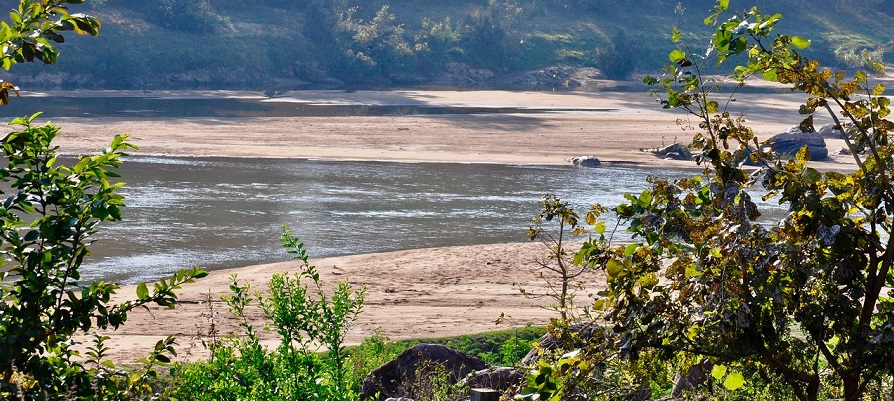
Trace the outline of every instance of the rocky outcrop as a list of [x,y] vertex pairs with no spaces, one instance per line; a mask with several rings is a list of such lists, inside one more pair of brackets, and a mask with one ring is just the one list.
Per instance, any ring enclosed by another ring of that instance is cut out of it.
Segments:
[[592,156],[584,156],[567,159],[568,162],[576,166],[583,167],[597,167],[601,165],[601,161],[596,157],[591,155]]
[[671,160],[692,160],[692,154],[689,148],[684,145],[677,143],[676,143],[654,150],[653,153],[658,157],[662,159]]
[[465,386],[472,388],[486,388],[495,390],[502,393],[508,390],[519,387],[525,383],[525,372],[515,368],[509,367],[493,367],[478,371],[465,380]]
[[445,65],[445,73],[433,80],[433,83],[442,84],[462,86],[471,86],[482,83],[492,78],[494,74],[491,70],[480,68],[471,68],[468,64],[456,62],[452,62]]
[[580,68],[564,66],[553,66],[543,69],[525,72],[510,78],[507,83],[511,86],[540,90],[572,89],[581,87],[586,82],[602,78],[602,74],[597,70],[593,68]]
[[829,155],[824,139],[818,132],[814,131],[803,132],[799,126],[794,126],[786,131],[769,138],[767,142],[771,144],[773,150],[782,158],[793,158],[802,147],[807,146],[810,153],[810,160],[827,160]]
[[404,397],[414,398],[414,386],[426,385],[417,381],[417,374],[436,365],[448,372],[448,382],[456,383],[471,373],[487,369],[488,365],[480,359],[459,352],[441,345],[431,344],[419,344],[404,351],[396,359],[385,364],[370,373],[364,380],[361,391],[360,400],[385,400],[391,397],[397,398]]
[[529,366],[539,360],[542,352],[558,350],[570,350],[587,347],[587,344],[599,338],[604,338],[614,336],[610,329],[607,329],[594,322],[573,324],[565,331],[569,338],[574,339],[569,343],[566,339],[557,338],[551,333],[547,333],[542,336],[539,341],[539,346],[531,350],[521,361],[521,366]]

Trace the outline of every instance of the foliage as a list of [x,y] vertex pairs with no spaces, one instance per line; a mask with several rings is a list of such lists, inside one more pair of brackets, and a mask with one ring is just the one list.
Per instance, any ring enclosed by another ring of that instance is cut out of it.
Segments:
[[[888,142],[893,125],[884,86],[870,84],[866,73],[858,70],[853,76],[820,68],[817,62],[803,57],[799,52],[811,44],[807,39],[773,32],[782,15],[762,13],[756,8],[730,16],[727,1],[721,0],[704,23],[715,28],[707,52],[690,47],[677,29],[671,37],[680,48],[670,53],[665,78],[645,81],[662,89],[661,105],[685,110],[699,122],[691,147],[699,151],[696,160],[704,169],[703,175],[672,181],[650,178],[651,188],[616,208],[637,242],[608,248],[598,239],[585,244],[579,256],[606,271],[608,288],[594,304],[613,325],[620,359],[634,361],[653,351],[667,358],[689,356],[713,363],[714,378],[728,391],[752,391],[742,372],[761,372],[762,382],[785,386],[799,400],[814,400],[840,389],[845,400],[857,400],[890,379],[894,369],[894,303],[890,287],[894,283],[892,241],[894,194],[891,177],[894,149]],[[811,158],[805,146],[793,160],[779,160],[769,147],[759,141],[742,117],[732,117],[715,97],[721,89],[703,72],[710,64],[742,59],[747,58],[733,70],[741,85],[752,75],[790,85],[806,94],[801,129],[811,131],[815,112],[826,112],[841,130],[859,168],[852,173],[820,172],[806,163]],[[760,212],[747,190],[759,181],[766,192],[764,199],[775,198],[790,209],[788,217],[773,226],[756,224]],[[590,357],[568,366],[583,370],[593,364]],[[753,172],[743,169],[746,160],[761,167]],[[877,74],[884,70],[878,63],[869,64]]]
[[466,395],[468,388],[456,380],[452,380],[453,373],[442,364],[437,362],[425,361],[417,367],[414,375],[415,379],[414,382],[408,384],[406,391],[415,399],[433,401],[452,401],[461,399]]
[[[538,295],[550,298],[555,302],[552,306],[559,314],[559,319],[552,322],[551,326],[566,327],[573,322],[579,321],[580,317],[574,302],[577,291],[583,288],[585,282],[582,277],[588,272],[594,274],[595,270],[580,258],[571,259],[566,244],[569,235],[576,237],[587,233],[578,214],[567,201],[563,201],[553,195],[545,195],[540,202],[543,210],[534,217],[527,234],[530,239],[542,241],[549,251],[548,260],[537,262],[539,268],[547,274],[541,274],[547,287],[546,293]],[[596,225],[596,220],[605,209],[595,204],[586,215],[586,222]],[[543,225],[556,219],[558,227],[555,233],[546,229]],[[605,227],[603,222],[594,229],[602,240]],[[521,294],[537,297],[537,293],[521,288]],[[588,315],[589,308],[584,308],[581,313]]]
[[[224,297],[232,313],[241,320],[244,336],[227,338],[211,346],[212,360],[183,366],[177,373],[178,381],[170,396],[175,399],[240,400],[352,400],[356,398],[357,386],[347,380],[356,377],[349,372],[348,356],[344,344],[345,334],[361,312],[365,289],[353,290],[350,282],[346,280],[337,284],[332,294],[328,294],[315,267],[308,262],[308,256],[303,243],[288,230],[283,229],[282,244],[300,263],[299,270],[291,274],[276,274],[271,279],[267,296],[259,292],[251,294],[249,285],[240,284],[236,275],[232,276],[231,295]],[[280,345],[274,350],[266,349],[245,314],[255,298],[261,306],[265,317],[280,336]],[[325,357],[319,352],[325,347]]]
[[[80,283],[80,268],[99,222],[119,220],[124,202],[118,191],[125,184],[110,182],[127,151],[134,148],[124,135],[116,136],[109,147],[100,155],[80,157],[74,166],[64,166],[57,157],[57,148],[52,143],[61,130],[51,123],[41,126],[35,123],[40,113],[16,119],[9,124],[14,128],[0,142],[7,165],[0,169],[4,200],[0,212],[0,252],[5,266],[0,275],[0,395],[5,399],[131,399],[153,392],[148,381],[155,376],[155,366],[169,362],[168,354],[173,354],[174,338],[159,341],[149,357],[140,361],[142,368],[134,373],[117,369],[106,357],[105,336],[94,336],[93,345],[87,348],[85,361],[77,349],[79,338],[97,329],[115,329],[125,322],[129,311],[150,304],[175,307],[177,299],[175,292],[183,284],[205,276],[206,272],[197,268],[180,270],[172,278],[155,283],[151,292],[144,282],[137,287],[136,300],[114,304],[109,301],[119,286],[104,282]],[[84,0],[42,1],[22,0],[10,16],[11,23],[0,23],[0,38],[4,51],[0,56],[4,69],[9,70],[13,64],[38,60],[46,64],[54,64],[59,54],[51,42],[61,43],[65,40],[60,32],[69,31],[84,35],[97,35],[100,24],[95,17],[67,12],[66,4],[82,4]],[[0,103],[8,103],[9,91],[19,92],[11,83],[3,82],[0,86]]]
[[[37,60],[47,64],[55,64],[59,54],[52,42],[63,43],[65,39],[61,32],[72,31],[81,35],[97,35],[101,23],[96,18],[83,14],[69,14],[66,4],[81,4],[85,0],[51,0],[47,1],[21,0],[18,8],[10,12],[10,23],[0,21],[0,42],[3,46],[3,50],[0,54],[0,65],[7,71],[15,64]],[[0,104],[8,104],[10,90],[18,95],[18,89],[14,84],[0,80]]]
[[211,33],[228,24],[228,20],[217,12],[210,0],[149,0],[135,6],[145,10],[152,21],[166,28],[189,33]]
[[[491,69],[497,85],[518,73],[561,65],[597,67],[608,77],[626,78],[629,71],[654,71],[662,66],[671,44],[661,40],[675,23],[692,30],[702,19],[674,13],[675,7],[701,12],[705,2],[656,0],[644,1],[631,8],[622,2],[602,0],[577,0],[558,3],[513,0],[441,2],[418,0],[357,2],[344,0],[209,0],[203,1],[159,0],[111,2],[87,0],[104,19],[106,34],[88,46],[85,41],[66,37],[72,49],[54,74],[65,77],[63,88],[75,86],[98,88],[220,88],[283,89],[304,81],[328,84],[340,80],[348,84],[384,86],[432,82],[454,71],[457,63],[476,69]],[[763,4],[786,12],[787,29],[815,32],[814,45],[803,52],[830,65],[859,66],[864,50],[878,61],[894,61],[890,46],[894,17],[882,2],[838,2],[817,8],[804,1],[764,0]],[[366,46],[353,38],[355,32],[339,29],[348,9],[356,8],[351,20],[369,24],[385,4],[395,21],[387,29],[400,28],[412,54],[400,51],[387,40],[378,55],[371,55]],[[16,70],[18,82],[25,83],[26,76],[42,86],[60,86],[58,82],[38,79],[46,70],[36,65]],[[351,57],[347,51],[365,55],[375,62]]]
[[[36,397],[51,399],[87,396],[103,397],[105,393],[132,392],[145,381],[111,371],[115,367],[102,360],[102,338],[98,339],[94,350],[88,353],[96,361],[92,368],[79,361],[75,337],[95,329],[114,329],[125,323],[129,310],[153,303],[173,308],[176,303],[175,289],[207,274],[196,268],[178,271],[172,278],[156,283],[152,291],[143,283],[137,287],[137,300],[111,305],[110,299],[117,289],[117,285],[100,281],[85,285],[79,284],[81,263],[89,253],[88,249],[99,222],[120,220],[123,197],[117,193],[124,183],[111,183],[109,179],[118,176],[112,170],[119,166],[126,150],[133,148],[125,135],[117,136],[102,154],[82,157],[71,167],[60,165],[53,142],[60,129],[50,123],[43,126],[33,124],[39,113],[27,118],[17,118],[10,124],[18,128],[3,138],[2,151],[9,164],[0,170],[0,178],[11,189],[3,192],[6,197],[0,212],[2,254],[9,270],[1,274],[0,299],[0,395]],[[173,339],[160,342],[155,351],[145,362],[147,369],[159,362],[165,364]]]

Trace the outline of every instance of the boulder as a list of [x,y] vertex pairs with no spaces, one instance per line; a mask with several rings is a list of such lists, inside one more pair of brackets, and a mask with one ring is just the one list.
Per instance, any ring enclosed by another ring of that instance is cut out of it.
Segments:
[[494,76],[493,72],[487,69],[477,68],[471,68],[468,64],[456,62],[452,62],[445,65],[445,73],[441,76],[435,79],[433,83],[438,83],[462,86],[471,86],[480,84],[490,79]]
[[807,146],[810,153],[810,160],[824,160],[828,159],[828,150],[822,136],[816,131],[803,132],[799,126],[794,126],[786,131],[769,138],[767,142],[771,144],[773,150],[782,158],[793,158],[802,147]]
[[501,393],[514,387],[518,387],[525,383],[525,372],[512,367],[493,367],[478,371],[470,375],[465,381],[465,385],[471,388],[486,388],[494,390]]
[[655,150],[652,152],[658,157],[663,159],[682,160],[691,160],[692,156],[690,149],[686,146],[679,143],[675,143]]
[[412,388],[419,385],[416,375],[421,370],[435,365],[439,365],[449,372],[448,382],[456,383],[471,373],[487,369],[489,365],[478,358],[464,354],[441,345],[431,344],[419,344],[404,351],[396,359],[385,364],[371,372],[363,381],[360,397],[361,400],[385,400],[389,398],[414,397]]
[[524,73],[510,82],[511,85],[531,88],[536,89],[561,89],[576,88],[581,86],[581,82],[576,79],[577,70],[575,68],[562,66],[553,66],[541,70],[531,71]]
[[568,343],[562,339],[558,339],[552,334],[548,332],[541,337],[539,341],[539,346],[531,350],[521,361],[521,366],[530,366],[540,358],[540,351],[569,350],[586,347],[591,341],[601,341],[614,335],[611,331],[594,322],[588,322],[575,324],[568,327],[567,332],[572,340]]
[[575,157],[567,160],[572,164],[576,166],[583,167],[597,167],[601,165],[601,161],[594,156],[583,156],[579,157]]
[[[826,139],[843,139],[843,131],[839,129],[834,129],[835,124],[827,124],[820,127],[817,131],[819,135]],[[851,132],[854,130],[851,128],[847,131]]]

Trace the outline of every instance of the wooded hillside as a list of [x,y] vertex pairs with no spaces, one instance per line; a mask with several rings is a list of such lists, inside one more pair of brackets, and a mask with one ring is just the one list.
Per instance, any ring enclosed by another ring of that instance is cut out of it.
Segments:
[[[72,7],[72,12],[85,12],[98,16],[103,24],[98,38],[71,38],[57,66],[25,65],[3,78],[31,88],[120,88],[143,89],[178,88],[232,88],[274,90],[313,87],[386,87],[432,85],[535,88],[573,86],[571,67],[589,76],[623,80],[637,73],[658,73],[670,48],[670,33],[676,24],[684,32],[702,32],[702,42],[707,40],[701,19],[714,3],[706,0],[651,0],[632,2],[601,0],[462,0],[444,1],[422,0],[89,0],[88,5]],[[831,1],[823,2],[769,0],[733,1],[730,9],[745,9],[757,4],[764,12],[785,14],[781,29],[813,40],[809,55],[830,66],[859,67],[865,57],[894,63],[894,0]]]

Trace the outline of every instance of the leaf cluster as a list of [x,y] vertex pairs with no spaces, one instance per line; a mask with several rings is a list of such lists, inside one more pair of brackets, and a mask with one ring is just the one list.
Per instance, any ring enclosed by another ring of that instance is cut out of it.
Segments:
[[[101,281],[81,284],[79,268],[89,252],[99,222],[120,220],[124,199],[118,192],[125,183],[111,181],[119,176],[114,171],[132,146],[125,135],[117,136],[108,148],[98,155],[81,157],[73,166],[65,166],[59,160],[52,142],[60,130],[52,124],[36,125],[39,114],[15,119],[10,123],[16,129],[4,137],[0,146],[8,164],[0,170],[0,178],[7,189],[0,191],[4,198],[0,212],[0,251],[7,269],[0,276],[0,350],[0,393],[7,395],[38,396],[46,398],[87,396],[109,390],[93,380],[95,371],[77,360],[75,336],[96,330],[115,329],[125,322],[129,311],[150,304],[174,307],[177,299],[175,289],[207,274],[197,268],[182,270],[169,279],[157,282],[151,295],[144,283],[137,287],[137,300],[116,304],[109,302],[119,286]],[[166,362],[172,339],[162,344],[146,363]],[[99,360],[103,354],[96,349],[91,356]],[[125,387],[132,387],[138,381],[129,381]],[[97,368],[110,365],[98,364]]]
[[[244,331],[245,337],[231,337],[212,345],[212,360],[184,366],[179,370],[174,370],[178,383],[169,396],[175,399],[235,400],[240,399],[273,400],[287,399],[304,400],[354,400],[357,389],[350,385],[349,356],[344,344],[346,333],[362,311],[365,287],[355,291],[348,280],[338,283],[331,293],[325,287],[315,266],[309,263],[309,256],[303,242],[285,227],[280,243],[300,263],[296,272],[273,275],[268,285],[269,293],[251,292],[251,286],[241,284],[236,276],[232,275],[231,294],[224,297],[231,313],[241,320],[240,325]],[[280,335],[280,345],[274,350],[266,349],[247,316],[250,306],[255,300],[259,303],[267,323],[264,328],[274,330]]]

